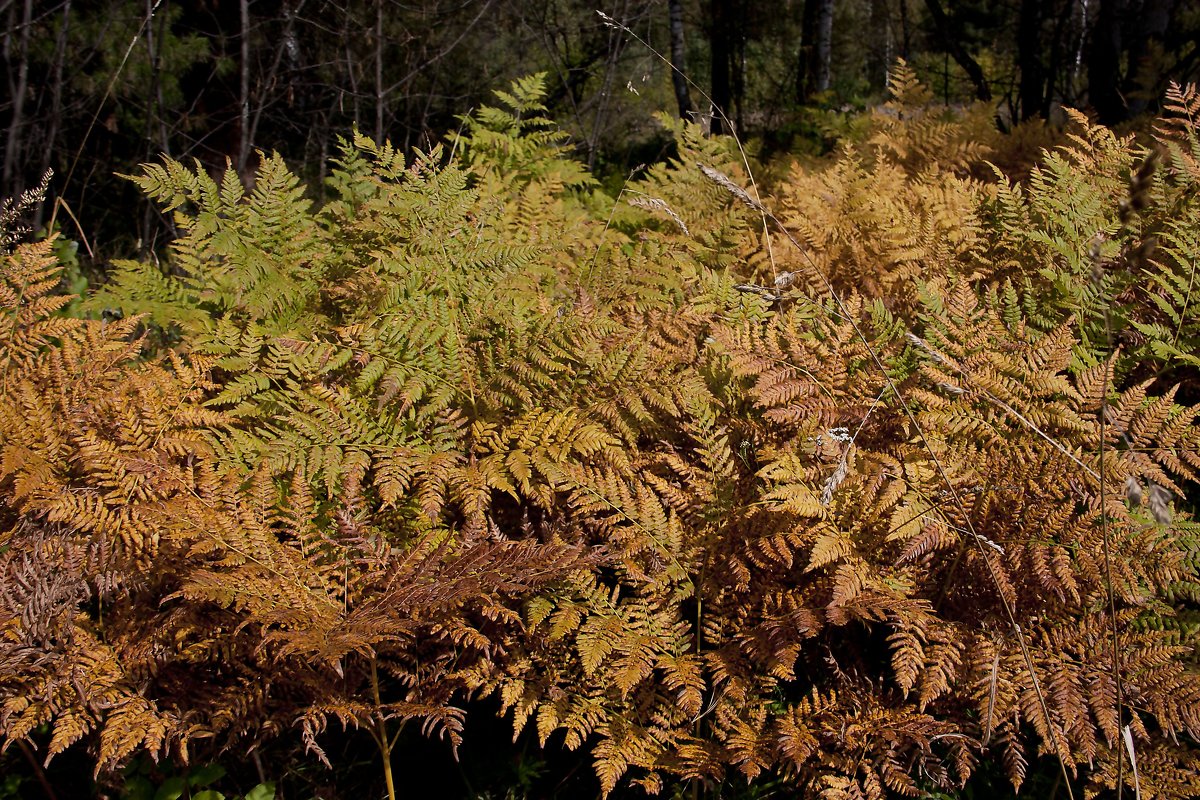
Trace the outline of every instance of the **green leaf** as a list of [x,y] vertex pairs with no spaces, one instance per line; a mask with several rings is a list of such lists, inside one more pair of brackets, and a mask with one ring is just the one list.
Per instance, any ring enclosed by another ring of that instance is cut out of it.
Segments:
[[275,786],[274,782],[267,782],[259,784],[250,790],[245,796],[244,800],[274,800],[275,796]]
[[153,785],[148,778],[143,775],[135,775],[126,779],[123,789],[123,797],[127,800],[151,800],[154,796],[155,791]]
[[193,770],[188,777],[189,786],[196,788],[208,786],[226,775],[226,770],[218,764],[208,764]]
[[159,788],[154,796],[154,800],[177,800],[183,795],[186,785],[184,778],[176,776],[167,779]]

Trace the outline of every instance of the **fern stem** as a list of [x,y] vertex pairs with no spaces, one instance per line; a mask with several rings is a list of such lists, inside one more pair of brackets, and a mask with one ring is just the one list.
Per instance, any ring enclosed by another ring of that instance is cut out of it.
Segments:
[[48,800],[58,800],[57,796],[45,773],[43,766],[35,756],[26,741],[19,739],[17,741],[18,747],[30,765],[43,792]]
[[370,677],[373,700],[375,705],[377,717],[375,734],[374,738],[381,754],[388,800],[397,800],[391,761],[391,756],[393,741],[389,739],[385,719],[380,710],[382,705],[377,666],[377,656],[372,656],[370,660]]
[[1196,258],[1191,259],[1188,285],[1187,290],[1172,340],[1172,347],[1176,347],[1178,343],[1181,332],[1191,300],[1196,276]]
[[[1119,635],[1113,573],[1110,534],[1107,509],[1105,443],[1106,429],[1108,379],[1109,371],[1106,366],[1099,416],[1099,457],[1100,516],[1106,588],[1111,624],[1112,673],[1115,685],[1116,741],[1117,759],[1116,800],[1121,800],[1123,793],[1123,774],[1124,758],[1121,752],[1120,741],[1122,726],[1123,689],[1120,666]],[[1105,329],[1111,341],[1111,334],[1109,314],[1106,307],[1104,314]]]
[[[1110,358],[1104,370],[1099,412],[1099,430],[1100,516],[1106,589],[1111,626],[1112,676],[1114,683],[1116,724],[1116,800],[1122,800],[1124,779],[1124,755],[1120,746],[1123,728],[1124,689],[1122,680],[1116,598],[1114,585],[1111,534],[1108,522],[1105,449],[1108,408],[1108,389],[1115,367],[1111,313],[1111,297],[1102,294],[1102,316],[1107,348]],[[1136,170],[1131,174],[1127,200],[1122,203],[1119,214],[1122,232],[1128,231],[1133,210],[1144,206],[1157,161],[1157,151],[1150,150]],[[1093,248],[1093,284],[1103,294],[1103,272],[1098,246]],[[1180,319],[1185,315],[1191,293],[1195,267],[1193,262],[1187,297]],[[1128,740],[1131,767],[1136,764],[1131,736]],[[1135,789],[1138,789],[1135,771]]]

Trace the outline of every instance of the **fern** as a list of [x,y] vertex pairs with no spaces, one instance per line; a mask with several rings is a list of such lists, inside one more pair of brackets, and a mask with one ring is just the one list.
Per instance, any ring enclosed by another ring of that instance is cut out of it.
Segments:
[[[252,191],[168,160],[146,168],[136,182],[174,214],[180,234],[165,264],[124,263],[90,304],[127,313],[119,321],[67,320],[49,245],[24,245],[1,256],[0,396],[0,733],[8,743],[50,727],[49,756],[85,739],[104,768],[142,751],[183,760],[197,749],[244,748],[292,730],[318,758],[330,722],[366,729],[389,766],[396,726],[411,720],[457,743],[469,698],[493,694],[516,728],[591,754],[602,790],[773,777],[811,796],[880,798],[954,789],[984,764],[1020,787],[1037,758],[1055,755],[1090,793],[1113,787],[1126,734],[1134,738],[1144,794],[1184,796],[1195,783],[1200,680],[1195,672],[1197,549],[1189,504],[1200,469],[1193,385],[1194,97],[1178,89],[1157,178],[1133,142],[1077,118],[1073,137],[1019,181],[981,161],[997,140],[977,134],[977,112],[943,113],[903,67],[866,138],[818,168],[793,167],[760,203],[729,143],[672,121],[680,152],[606,200],[544,114],[541,78],[525,79],[468,119],[454,141],[411,156],[357,134],[343,144],[319,208],[279,159],[266,159]],[[1110,655],[1115,630],[1127,703],[1118,709]],[[138,338],[151,323],[169,335]]]
[[303,198],[303,190],[278,155],[264,160],[253,191],[247,197],[234,171],[228,168],[220,185],[208,177],[198,163],[193,171],[170,159],[162,165],[145,165],[143,175],[131,179],[152,198],[163,203],[167,211],[173,211],[175,225],[187,234],[172,243],[173,274],[165,275],[156,266],[121,261],[112,284],[87,302],[88,309],[116,308],[126,313],[148,313],[151,320],[163,327],[179,325],[189,334],[209,316],[259,320],[273,332],[289,332],[319,301],[318,291],[327,259],[320,230],[308,213],[309,202]]

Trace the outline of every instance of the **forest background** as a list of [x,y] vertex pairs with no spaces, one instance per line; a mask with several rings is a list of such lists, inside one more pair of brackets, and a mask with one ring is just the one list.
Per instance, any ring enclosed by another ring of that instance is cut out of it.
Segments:
[[[829,150],[854,114],[883,98],[894,60],[904,58],[946,104],[990,100],[1003,127],[1033,117],[1063,122],[1061,107],[1092,107],[1099,122],[1113,125],[1156,110],[1170,80],[1185,84],[1197,76],[1200,9],[1185,0],[839,0],[756,2],[752,0],[624,0],[609,9],[567,0],[454,0],[331,2],[327,0],[6,0],[0,7],[4,77],[0,116],[5,130],[0,194],[13,197],[53,168],[52,194],[80,213],[71,237],[111,255],[151,247],[167,222],[130,184],[115,177],[163,154],[221,169],[226,158],[248,179],[261,148],[322,176],[339,137],[355,126],[378,141],[387,138],[403,150],[430,146],[459,127],[459,116],[489,101],[490,91],[526,74],[544,71],[550,76],[549,108],[588,167],[618,186],[633,166],[662,158],[670,141],[650,114],[667,109],[701,121],[720,108],[745,140],[759,140],[762,151],[818,154]],[[608,13],[645,41],[604,24],[597,11]]]
[[[136,182],[123,178],[164,155],[217,177],[229,165],[247,190],[286,162],[318,204],[337,199],[347,179],[345,140],[356,130],[412,159],[458,134],[488,152],[472,112],[495,105],[494,91],[533,73],[545,73],[544,91],[513,92],[516,113],[551,116],[568,135],[548,154],[576,159],[611,199],[685,149],[703,147],[653,115],[657,111],[698,124],[701,136],[736,133],[767,190],[792,164],[821,165],[848,142],[872,141],[883,119],[912,100],[972,120],[972,135],[1016,134],[989,154],[1011,179],[1027,178],[1042,149],[1060,143],[1073,127],[1067,108],[1083,108],[1094,121],[1145,141],[1171,87],[1200,77],[1200,8],[1184,0],[1018,0],[1010,2],[940,2],[936,0],[807,0],[803,2],[624,0],[614,6],[516,0],[325,2],[321,0],[150,0],[135,2],[6,0],[0,6],[4,21],[3,196],[16,197],[53,171],[44,202],[21,209],[34,238],[59,231],[54,247],[72,292],[96,290],[117,274],[116,259],[163,257],[167,243],[186,233],[165,190],[148,177]],[[25,745],[5,750],[0,796],[171,796],[218,785],[249,789],[266,774],[316,796],[380,790],[379,754],[361,733],[325,734],[336,769],[328,774],[285,747],[278,764],[228,751],[204,764],[178,768],[139,757],[124,775],[89,782],[95,754],[81,741],[44,768]],[[524,791],[530,796],[597,791],[607,778],[593,776],[587,754],[538,749],[536,737],[513,738],[493,699],[480,700],[458,760],[408,727],[400,740],[406,763],[439,765],[407,781],[476,796]],[[769,780],[749,789],[694,778],[689,787],[764,795],[789,789]],[[1056,765],[1046,758],[1030,767],[1031,785],[1057,785]],[[947,169],[977,176],[984,160],[948,153]],[[774,297],[761,265],[751,271],[765,300]],[[1179,401],[1196,401],[1196,382],[1187,378]],[[1134,240],[1115,201],[1110,214]],[[916,141],[907,168],[927,157]],[[1136,259],[1133,244],[1120,258]]]

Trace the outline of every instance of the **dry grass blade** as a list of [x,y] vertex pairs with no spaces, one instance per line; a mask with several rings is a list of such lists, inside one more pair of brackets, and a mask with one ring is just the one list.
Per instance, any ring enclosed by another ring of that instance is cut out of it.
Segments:
[[993,661],[989,684],[989,696],[983,734],[981,743],[985,748],[989,744],[993,730],[993,718],[998,682],[998,673],[1000,661],[1000,650],[997,646]]
[[1129,725],[1125,725],[1122,730],[1123,741],[1130,760],[1132,774],[1134,782],[1135,796],[1137,800],[1141,800],[1141,795],[1140,778],[1131,727]]
[[646,210],[660,212],[667,215],[685,235],[690,236],[689,228],[680,216],[661,198],[646,196],[634,196],[628,201],[629,205]]
[[766,212],[763,204],[751,197],[749,193],[722,172],[708,165],[702,164],[696,165],[707,178],[728,191],[747,206],[761,212]]
[[[696,83],[685,73],[680,70],[665,56],[630,28],[599,9],[597,13],[606,26],[624,33],[640,44],[697,92],[699,96],[709,103],[711,111],[707,116],[710,121],[715,117],[721,120],[736,144],[743,164],[755,193],[759,194],[747,152],[732,122],[723,109],[718,106],[708,92]],[[746,194],[751,206],[759,210],[768,254],[773,270],[775,266],[773,247],[769,233],[768,212],[758,201],[752,200]]]
[[[107,103],[135,47],[165,0],[155,0],[154,5],[149,8],[138,29],[130,40],[122,58],[108,83],[76,151],[66,175],[63,191],[70,184],[83,153],[103,109]],[[60,203],[56,202],[47,228],[53,231]],[[79,233],[83,234],[82,226]]]

